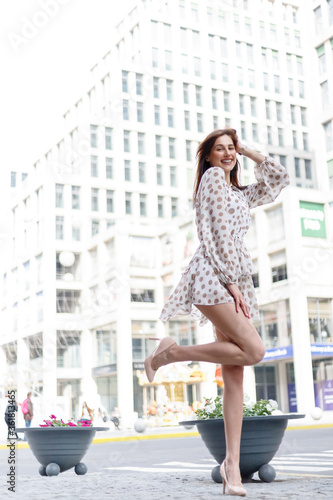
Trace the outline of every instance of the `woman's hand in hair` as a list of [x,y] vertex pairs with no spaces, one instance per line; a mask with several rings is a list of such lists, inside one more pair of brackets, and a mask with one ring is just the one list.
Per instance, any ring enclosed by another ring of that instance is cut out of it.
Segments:
[[235,301],[236,312],[243,311],[244,315],[248,318],[251,318],[249,306],[247,305],[245,300],[236,283],[231,283],[233,284],[228,284],[226,285],[229,291],[233,296]]

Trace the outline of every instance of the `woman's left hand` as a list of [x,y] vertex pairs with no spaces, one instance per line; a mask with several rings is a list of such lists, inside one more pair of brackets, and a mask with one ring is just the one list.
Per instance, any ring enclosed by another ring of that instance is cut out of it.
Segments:
[[231,283],[233,284],[227,284],[227,287],[230,292],[233,296],[235,301],[236,312],[238,313],[241,309],[247,318],[251,318],[250,311],[249,307],[246,302],[243,295],[239,289],[236,283]]

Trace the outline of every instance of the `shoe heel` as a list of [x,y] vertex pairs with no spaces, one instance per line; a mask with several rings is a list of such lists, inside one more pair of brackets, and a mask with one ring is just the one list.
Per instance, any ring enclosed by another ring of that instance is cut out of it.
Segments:
[[222,478],[223,482],[223,496],[225,494],[226,480],[225,482],[224,478]]

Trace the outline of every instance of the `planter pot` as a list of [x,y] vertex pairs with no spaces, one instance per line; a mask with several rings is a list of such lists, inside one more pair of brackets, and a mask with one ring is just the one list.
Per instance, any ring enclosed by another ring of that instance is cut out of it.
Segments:
[[110,428],[104,427],[31,427],[29,428],[17,428],[16,432],[24,432],[31,450],[38,461],[41,465],[39,471],[41,475],[55,475],[75,467],[75,472],[80,475],[87,473],[87,468],[84,464],[80,462],[87,451],[97,431],[105,431]]
[[[267,483],[275,479],[275,470],[271,465],[267,465],[272,459],[276,453],[282,441],[289,419],[304,418],[305,415],[297,414],[282,414],[282,415],[243,417],[240,451],[240,469],[243,480],[251,478],[254,473],[259,471],[259,478]],[[220,465],[223,461],[226,453],[226,447],[224,429],[224,418],[217,419],[185,421],[179,423],[186,426],[196,424],[199,433],[205,444],[211,454]],[[219,471],[219,465],[213,469],[212,474],[213,479],[217,482],[222,481]]]

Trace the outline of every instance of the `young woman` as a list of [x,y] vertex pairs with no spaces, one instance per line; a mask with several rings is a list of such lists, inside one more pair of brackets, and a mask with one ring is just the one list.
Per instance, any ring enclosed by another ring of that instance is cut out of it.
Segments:
[[[235,129],[213,130],[198,147],[197,156],[198,161],[194,192],[197,231],[200,244],[176,288],[163,308],[160,318],[165,321],[178,314],[190,314],[199,320],[202,327],[209,319],[214,327],[217,341],[208,344],[191,346],[178,346],[170,337],[162,338],[156,350],[144,361],[148,381],[152,381],[158,368],[169,363],[181,361],[203,361],[221,364],[224,383],[223,408],[227,449],[225,459],[220,468],[224,486],[227,484],[229,494],[244,496],[246,492],[242,485],[239,467],[240,443],[243,409],[243,367],[256,364],[262,360],[265,350],[263,343],[251,320],[260,318],[251,276],[255,271],[243,239],[250,225],[250,209],[273,201],[289,182],[288,172],[274,160],[248,148],[239,143]],[[236,153],[246,156],[257,164],[255,168],[256,183],[243,187],[238,183],[239,164]]]

